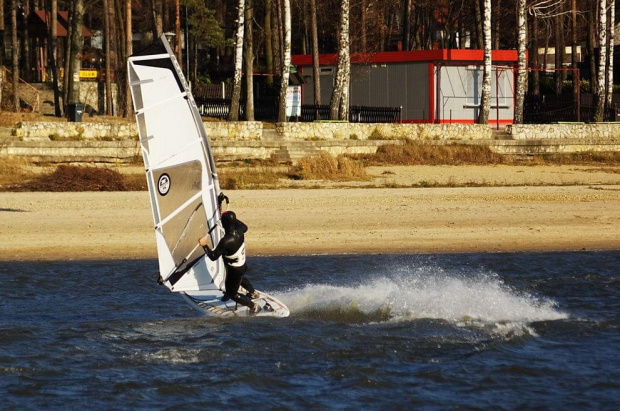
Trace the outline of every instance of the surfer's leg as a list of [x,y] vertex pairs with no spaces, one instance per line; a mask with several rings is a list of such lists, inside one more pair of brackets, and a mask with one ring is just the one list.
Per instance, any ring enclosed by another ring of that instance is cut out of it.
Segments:
[[239,286],[242,284],[244,269],[229,266],[227,269],[227,275],[225,283],[226,289],[226,295],[230,297],[234,301],[240,304],[250,307],[254,305],[250,299],[246,296],[238,293]]
[[247,290],[249,294],[253,294],[255,291],[254,287],[252,285],[249,281],[244,275],[241,281],[241,286],[242,286]]

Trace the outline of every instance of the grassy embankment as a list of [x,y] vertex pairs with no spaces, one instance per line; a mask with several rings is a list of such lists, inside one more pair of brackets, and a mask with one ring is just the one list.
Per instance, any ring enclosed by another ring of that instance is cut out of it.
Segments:
[[[510,156],[503,156],[492,152],[488,147],[451,145],[446,146],[421,145],[409,140],[405,145],[388,145],[380,147],[376,154],[355,156],[351,158],[342,156],[335,158],[326,153],[313,157],[302,158],[297,166],[288,166],[268,162],[250,161],[241,163],[225,164],[220,165],[220,181],[223,189],[244,189],[289,187],[291,182],[296,180],[337,181],[366,181],[370,179],[364,167],[373,166],[408,165],[523,165],[568,165],[605,166],[607,172],[620,173],[620,153],[590,153],[534,156],[526,162]],[[138,164],[134,165],[137,172],[125,173],[103,167],[75,166],[62,165],[55,167],[46,167],[36,166],[20,159],[9,159],[0,163],[0,191],[125,191],[146,190],[146,182]]]

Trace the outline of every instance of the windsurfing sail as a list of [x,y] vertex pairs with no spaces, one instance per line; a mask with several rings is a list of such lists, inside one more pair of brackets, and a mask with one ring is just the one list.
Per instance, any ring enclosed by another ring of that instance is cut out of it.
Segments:
[[131,89],[153,215],[161,282],[174,292],[192,292],[224,289],[225,269],[221,258],[214,262],[207,258],[202,248],[198,244],[198,239],[208,234],[211,241],[210,247],[217,245],[223,233],[219,224],[220,216],[218,197],[220,190],[215,164],[200,115],[186,81],[166,37],[162,35],[154,44],[128,58],[128,79]]

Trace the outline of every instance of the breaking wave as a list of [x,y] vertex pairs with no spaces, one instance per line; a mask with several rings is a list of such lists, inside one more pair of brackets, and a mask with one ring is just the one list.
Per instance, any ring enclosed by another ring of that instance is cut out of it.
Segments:
[[336,321],[357,322],[411,321],[418,319],[442,320],[458,326],[471,326],[487,329],[500,333],[514,332],[534,322],[567,319],[568,315],[559,310],[555,301],[516,290],[508,285],[497,275],[483,272],[474,273],[446,272],[436,267],[420,267],[415,269],[398,269],[394,275],[373,278],[354,286],[338,286],[322,284],[312,284],[278,295],[291,309],[292,315]]

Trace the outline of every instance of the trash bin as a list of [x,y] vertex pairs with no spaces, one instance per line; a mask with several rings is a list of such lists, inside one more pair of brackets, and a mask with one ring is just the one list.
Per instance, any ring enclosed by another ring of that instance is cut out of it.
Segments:
[[68,103],[67,111],[68,119],[69,122],[82,122],[82,116],[84,109],[84,105],[81,103],[70,103],[72,102]]

